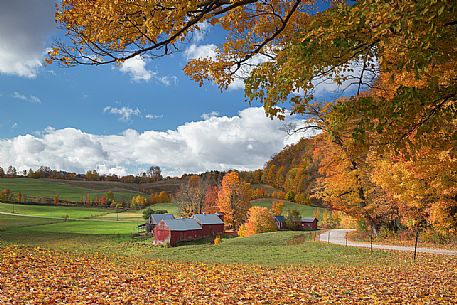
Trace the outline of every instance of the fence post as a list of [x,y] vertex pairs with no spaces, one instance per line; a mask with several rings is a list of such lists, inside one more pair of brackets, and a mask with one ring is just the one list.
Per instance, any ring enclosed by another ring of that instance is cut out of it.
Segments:
[[330,243],[330,231],[328,231],[328,243]]
[[346,246],[348,246],[348,232],[346,232],[345,236]]
[[414,250],[414,254],[413,258],[414,262],[416,261],[417,245],[418,245],[419,229],[417,226],[416,230],[415,245]]
[[370,251],[373,252],[373,233],[374,232],[370,233]]

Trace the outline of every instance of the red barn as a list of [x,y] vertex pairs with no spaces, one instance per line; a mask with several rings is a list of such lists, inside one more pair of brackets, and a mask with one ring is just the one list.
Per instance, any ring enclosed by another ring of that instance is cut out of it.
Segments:
[[191,218],[183,218],[181,219],[164,219],[159,222],[154,228],[154,244],[168,244],[174,247],[178,242],[198,239],[203,237],[202,232],[202,228],[196,220]]
[[147,221],[146,222],[145,226],[147,234],[153,232],[154,227],[163,219],[174,219],[174,215],[172,214],[151,214]]
[[301,229],[306,230],[317,230],[317,225],[318,219],[314,217],[305,217],[300,219],[300,225]]
[[217,214],[196,214],[192,217],[201,225],[202,229],[202,233],[203,237],[208,237],[217,235],[225,233],[224,232],[224,223],[221,219]]

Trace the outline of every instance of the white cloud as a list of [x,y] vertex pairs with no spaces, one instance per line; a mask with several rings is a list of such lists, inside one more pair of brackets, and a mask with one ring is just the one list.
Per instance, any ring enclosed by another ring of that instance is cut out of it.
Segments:
[[[324,77],[316,77],[312,82],[314,86],[313,93],[315,97],[324,99],[335,98],[344,95],[353,95],[358,89],[360,79],[359,78],[362,73],[364,65],[362,60],[355,60],[350,63],[349,68],[353,70],[343,72],[339,75],[342,80],[341,84],[336,83],[333,79],[337,76],[334,74],[328,75]],[[368,88],[368,84],[372,84],[377,76],[377,71],[379,68],[378,63],[375,59],[373,63],[374,66],[364,71],[364,75],[362,77],[362,82],[360,85],[362,91]],[[298,93],[303,95],[303,90]]]
[[217,46],[213,44],[201,45],[192,44],[185,50],[184,54],[187,58],[189,60],[190,59],[205,58],[215,58],[216,56],[216,50]]
[[203,120],[207,120],[213,117],[215,117],[219,116],[219,113],[217,111],[213,111],[209,113],[205,113],[201,115],[201,117]]
[[[179,175],[186,172],[200,172],[208,170],[247,169],[260,168],[275,153],[281,150],[286,145],[299,138],[292,139],[281,129],[283,122],[267,118],[262,108],[249,108],[239,112],[239,116],[213,116],[201,121],[185,123],[175,130],[139,132],[129,129],[120,135],[93,135],[74,128],[57,129],[49,128],[39,135],[26,135],[0,141],[0,159],[3,166],[11,164],[20,170],[47,165],[57,169],[80,172],[84,172],[89,169],[97,169],[103,173],[134,173],[153,164],[161,166],[165,175]],[[296,123],[302,122],[290,118]]]
[[151,120],[163,118],[163,115],[156,115],[152,114],[149,114],[145,115],[145,118]]
[[[231,90],[235,90],[244,89],[244,81],[251,73],[256,66],[269,60],[271,60],[266,56],[261,54],[257,54],[251,58],[239,69],[234,73],[234,77],[233,81],[229,84],[228,89]],[[192,44],[185,50],[184,54],[188,60],[202,58],[208,58],[215,59],[217,54],[216,52],[217,46],[213,44],[200,45]]]
[[147,69],[146,66],[147,62],[142,56],[138,55],[131,58],[121,63],[119,69],[122,72],[129,74],[133,80],[138,82],[141,81],[148,81],[152,79],[166,86],[169,86],[177,83],[177,76],[164,76],[160,75],[156,72]]
[[55,27],[54,18],[54,1],[48,0],[41,1],[35,0],[17,0],[13,1],[0,1],[0,73],[11,74],[31,78],[36,77],[37,71],[42,65],[42,59],[45,52],[45,42],[49,35]]
[[132,117],[141,115],[141,111],[137,108],[135,108],[135,109],[123,106],[124,107],[119,108],[108,106],[103,109],[104,112],[107,112],[111,114],[118,115],[120,120],[123,121],[127,121],[131,120]]
[[37,104],[41,104],[41,100],[36,96],[32,95],[28,96],[23,94],[16,91],[17,92],[12,92],[14,93],[10,96],[16,99],[18,99],[32,103]]
[[193,33],[192,41],[198,42],[202,41],[205,37],[209,28],[209,23],[207,22],[202,22],[197,24],[198,29],[196,29]]
[[131,77],[136,81],[140,81],[142,80],[147,81],[151,78],[153,74],[152,71],[147,70],[146,67],[146,63],[144,59],[139,55],[136,56],[131,58],[121,63],[120,67],[120,71],[126,73],[130,74]]

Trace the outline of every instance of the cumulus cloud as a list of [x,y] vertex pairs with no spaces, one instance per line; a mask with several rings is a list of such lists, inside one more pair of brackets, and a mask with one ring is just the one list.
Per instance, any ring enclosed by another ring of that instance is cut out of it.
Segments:
[[[56,129],[48,128],[40,135],[24,135],[9,139],[0,140],[0,157],[2,167],[11,164],[20,170],[47,165],[57,169],[80,172],[95,168],[102,173],[136,173],[142,168],[146,168],[152,164],[160,165],[165,175],[178,175],[188,172],[200,172],[208,170],[225,170],[233,168],[246,170],[260,168],[273,154],[278,152],[286,145],[296,141],[300,138],[291,138],[282,130],[283,122],[269,119],[265,116],[263,109],[254,107],[240,111],[239,115],[231,117],[223,116],[212,116],[201,121],[185,123],[175,130],[138,132],[129,128],[120,135],[93,135],[74,128]],[[291,118],[294,123],[304,123]]]
[[205,37],[209,29],[209,23],[207,22],[202,22],[197,24],[198,29],[196,29],[193,33],[192,41],[198,42],[202,41]]
[[23,94],[16,91],[17,92],[12,92],[14,93],[10,96],[16,99],[19,99],[28,102],[36,104],[41,104],[41,98],[40,100],[37,96],[31,95],[28,96]]
[[45,42],[49,35],[55,27],[54,20],[54,1],[48,0],[17,0],[13,1],[0,1],[0,73],[6,73],[31,78],[36,77],[37,71],[42,65],[42,59],[45,52]]
[[[318,77],[313,80],[314,89],[313,93],[315,97],[328,99],[329,98],[335,98],[344,94],[351,95],[355,93],[360,85],[360,89],[363,90],[367,89],[374,81],[378,75],[377,71],[379,68],[378,62],[374,59],[373,66],[365,67],[364,69],[364,64],[362,60],[353,60],[348,67],[353,71],[346,71],[340,74],[342,80],[340,84],[336,83],[333,79],[337,76],[334,74],[328,75],[324,77]],[[361,74],[362,78],[360,79]]]
[[139,55],[136,56],[131,58],[121,63],[120,67],[120,71],[129,74],[132,78],[133,80],[138,81],[145,80],[143,81],[148,81],[152,76],[152,71],[146,69],[146,63],[144,59]]
[[108,106],[103,109],[104,112],[107,112],[111,114],[118,115],[120,120],[123,121],[130,121],[132,117],[139,116],[141,115],[141,111],[137,108],[135,108],[135,109],[123,106],[124,107],[119,108]]
[[160,75],[156,72],[147,69],[146,66],[147,62],[142,56],[138,55],[131,58],[121,63],[119,69],[122,72],[129,74],[134,81],[148,81],[152,79],[157,81],[165,86],[169,86],[177,82],[177,76],[164,76]]
[[219,116],[219,113],[215,111],[213,111],[209,113],[205,113],[201,115],[201,117],[203,120],[207,120],[211,118],[211,117],[215,117]]
[[215,58],[216,56],[216,50],[217,46],[213,44],[201,45],[192,44],[185,50],[184,54],[187,58],[188,59],[209,58]]
[[[231,90],[235,90],[244,89],[244,80],[249,77],[254,68],[258,65],[270,60],[267,56],[261,54],[257,54],[252,57],[235,72],[233,81],[229,84],[228,89]],[[208,58],[215,59],[217,54],[216,53],[217,46],[213,44],[200,45],[192,44],[185,50],[184,54],[188,60],[202,58]]]

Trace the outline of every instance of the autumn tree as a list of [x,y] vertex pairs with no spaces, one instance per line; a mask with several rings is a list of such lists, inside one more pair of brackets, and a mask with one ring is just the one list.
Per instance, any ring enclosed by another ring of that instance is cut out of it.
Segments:
[[0,194],[0,198],[1,200],[9,202],[12,201],[12,193],[10,189],[3,189]]
[[284,206],[284,202],[281,200],[276,200],[272,202],[272,204],[271,211],[274,216],[277,216],[282,214],[283,206]]
[[146,197],[145,197],[141,195],[136,195],[131,198],[130,206],[133,208],[142,208],[146,206],[147,201]]
[[219,208],[217,204],[218,194],[219,188],[215,185],[209,185],[206,190],[205,194],[203,210],[206,213],[215,213],[219,211]]
[[201,214],[203,211],[204,202],[205,198],[205,193],[208,187],[208,181],[202,179],[196,175],[192,175],[185,181],[181,184],[180,188],[174,196],[174,200],[179,207],[181,216],[185,217],[189,217],[195,214]]
[[300,213],[297,210],[293,209],[287,211],[285,219],[286,227],[291,230],[296,230],[300,229],[301,217]]
[[238,234],[242,237],[246,237],[255,234],[269,232],[273,232],[278,230],[271,211],[267,207],[252,206],[248,212],[248,218],[245,224],[241,225]]
[[105,196],[107,201],[107,204],[110,205],[115,199],[114,193],[112,191],[108,191]]
[[217,202],[220,212],[224,212],[224,222],[232,226],[237,231],[240,225],[246,221],[248,209],[250,208],[250,188],[249,184],[240,181],[238,173],[233,171],[226,174],[223,178],[221,187],[218,194]]
[[7,170],[6,176],[9,177],[15,177],[17,174],[16,168],[14,166],[10,165]]
[[161,170],[159,166],[151,166],[146,173],[149,178],[153,181],[157,181],[162,180]]
[[451,234],[457,234],[457,190],[456,186],[457,174],[455,170],[457,166],[457,158],[449,151],[433,151],[424,149],[418,153],[419,157],[414,160],[410,160],[400,156],[387,156],[381,160],[376,160],[373,172],[373,180],[384,189],[389,197],[394,198],[398,203],[398,207],[402,222],[409,228],[414,228],[425,222],[433,226],[439,232],[444,235]]

